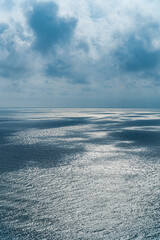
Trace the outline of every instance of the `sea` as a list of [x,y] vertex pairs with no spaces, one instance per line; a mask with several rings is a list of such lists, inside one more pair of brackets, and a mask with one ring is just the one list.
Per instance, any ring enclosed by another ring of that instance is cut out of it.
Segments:
[[160,240],[160,109],[139,109],[85,108],[0,108],[0,240],[7,240]]

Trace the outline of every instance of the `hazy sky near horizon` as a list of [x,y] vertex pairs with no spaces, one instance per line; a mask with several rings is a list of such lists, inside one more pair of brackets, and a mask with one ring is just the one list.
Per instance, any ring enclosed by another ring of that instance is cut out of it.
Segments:
[[70,107],[160,107],[160,2],[159,0],[96,0],[56,0],[52,1],[36,0],[0,0],[0,106],[27,106]]

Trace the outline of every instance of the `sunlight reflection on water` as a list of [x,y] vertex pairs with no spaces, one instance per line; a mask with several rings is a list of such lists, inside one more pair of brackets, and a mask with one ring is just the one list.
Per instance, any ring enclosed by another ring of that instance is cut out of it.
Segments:
[[[37,113],[34,109],[26,111],[22,110],[14,115],[6,113],[6,118],[10,121],[4,121],[0,123],[1,138],[0,142],[2,151],[0,155],[2,165],[0,178],[1,182],[0,204],[1,212],[1,218],[0,239],[42,239],[73,240],[82,239],[86,240],[109,239],[114,240],[119,239],[160,239],[159,176],[160,165],[159,156],[159,144],[160,136],[157,127],[160,121],[155,123],[154,119],[159,119],[160,115],[159,111],[153,112],[144,110],[140,112],[134,110],[81,109],[51,109],[47,110],[42,109]],[[146,132],[143,139],[143,128],[147,125]],[[137,132],[137,127],[142,133]],[[18,123],[12,121],[18,119]]]

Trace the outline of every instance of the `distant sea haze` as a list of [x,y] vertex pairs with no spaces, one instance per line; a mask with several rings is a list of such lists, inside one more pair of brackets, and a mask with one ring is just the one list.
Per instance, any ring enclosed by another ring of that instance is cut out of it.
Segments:
[[159,203],[160,193],[160,109],[64,109],[44,108],[6,109],[1,107],[0,112],[0,216],[1,220],[0,231],[0,239],[5,240],[131,240],[160,240],[160,207]]

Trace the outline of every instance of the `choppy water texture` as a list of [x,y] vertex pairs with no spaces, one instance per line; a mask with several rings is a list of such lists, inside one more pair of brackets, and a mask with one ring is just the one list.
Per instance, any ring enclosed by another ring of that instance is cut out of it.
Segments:
[[5,240],[51,240],[126,240],[135,239],[139,240],[154,239],[160,239],[160,208],[159,203],[160,191],[159,187],[160,155],[160,110],[102,109],[0,109],[0,195],[0,212],[1,216],[0,239]]

